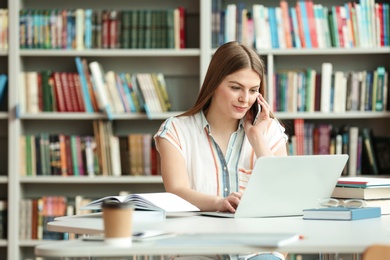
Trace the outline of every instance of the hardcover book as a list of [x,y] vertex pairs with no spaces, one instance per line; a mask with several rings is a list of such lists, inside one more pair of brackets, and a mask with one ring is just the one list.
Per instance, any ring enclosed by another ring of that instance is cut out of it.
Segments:
[[328,208],[317,208],[307,209],[303,210],[303,219],[310,220],[356,220],[372,218],[381,217],[381,207],[350,208],[338,207],[330,207]]
[[365,199],[390,199],[390,186],[379,186],[367,188],[355,187],[350,187],[336,186],[331,196],[331,197],[340,198],[344,198]]
[[385,178],[365,177],[344,177],[339,179],[337,183],[337,186],[351,187],[357,187],[364,188],[376,186],[381,186],[390,187],[390,178]]
[[157,210],[168,212],[186,212],[199,211],[198,208],[187,201],[176,195],[172,193],[166,192],[162,192],[158,193],[146,193],[134,194],[118,196],[109,196],[105,197],[95,200],[90,203],[83,206],[79,209],[85,210],[86,209],[99,209],[103,201],[107,199],[114,200],[119,203],[128,202],[133,202],[135,209],[148,210]]

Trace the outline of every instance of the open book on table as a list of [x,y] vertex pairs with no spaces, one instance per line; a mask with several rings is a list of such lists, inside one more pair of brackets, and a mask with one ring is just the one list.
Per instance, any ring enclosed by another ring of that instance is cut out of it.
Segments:
[[168,192],[159,192],[157,193],[144,193],[132,194],[120,196],[108,196],[100,198],[80,207],[81,210],[97,210],[101,209],[101,205],[104,200],[108,199],[113,200],[117,200],[118,203],[123,202],[133,202],[135,210],[158,210],[166,212],[182,212],[201,211],[197,207],[187,201],[176,195]]

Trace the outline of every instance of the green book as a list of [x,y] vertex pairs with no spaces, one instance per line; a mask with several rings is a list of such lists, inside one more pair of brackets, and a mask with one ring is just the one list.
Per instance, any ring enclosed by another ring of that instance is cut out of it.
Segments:
[[145,11],[145,18],[144,35],[144,48],[150,49],[152,46],[151,40],[152,38],[152,11],[148,9],[148,10]]
[[39,138],[40,142],[41,164],[42,175],[47,176],[51,175],[50,160],[50,150],[49,146],[50,144],[49,139],[49,135],[46,133],[41,133]]
[[145,36],[146,20],[145,22],[146,15],[146,11],[144,10],[139,10],[138,13],[138,24],[137,33],[138,31],[137,38],[137,48],[145,48]]
[[376,156],[374,149],[373,136],[372,129],[368,127],[366,127],[362,129],[363,144],[363,157],[365,161],[364,162],[369,165],[362,165],[364,166],[364,170],[363,174],[375,175],[379,174]]
[[41,24],[42,30],[42,35],[43,47],[46,49],[51,49],[55,46],[52,46],[51,41],[51,37],[56,37],[53,35],[51,35],[50,28],[50,19],[51,13],[50,15],[50,10],[44,9],[46,10],[42,10],[41,18],[42,26]]
[[32,176],[32,148],[31,139],[31,135],[25,135],[26,142],[25,146],[26,152],[26,175],[28,176]]
[[160,21],[161,21],[160,30],[159,42],[160,48],[167,48],[168,43],[167,42],[167,16],[168,14],[166,10],[162,10],[160,13],[161,14]]
[[131,34],[131,48],[138,48],[138,29],[139,31],[138,24],[138,10],[133,10],[132,13]]
[[79,165],[78,161],[77,152],[77,143],[76,136],[71,134],[70,139],[71,154],[73,169],[73,175],[75,176],[79,176],[80,174],[78,165]]
[[166,40],[167,48],[171,49],[175,48],[175,39],[174,22],[175,24],[174,17],[174,9],[168,9],[166,12],[167,19],[166,34]]
[[52,112],[53,110],[53,95],[51,84],[50,86],[49,80],[52,74],[50,70],[45,70],[40,73],[41,75],[42,98],[43,102],[43,111],[46,112]]
[[373,107],[375,107],[375,112],[376,111],[382,111],[385,109],[384,106],[384,101],[385,77],[386,72],[384,67],[382,66],[381,66],[377,68],[377,84],[376,93],[375,106],[373,104]]
[[121,40],[121,44],[122,48],[127,49],[131,47],[131,41],[130,43],[131,38],[131,34],[130,36],[131,30],[131,22],[132,16],[131,18],[132,12],[130,11],[124,11],[122,12],[121,21],[122,25]]
[[330,30],[331,42],[333,47],[339,47],[338,32],[337,33],[336,11],[334,5],[329,12],[328,19],[329,26]]

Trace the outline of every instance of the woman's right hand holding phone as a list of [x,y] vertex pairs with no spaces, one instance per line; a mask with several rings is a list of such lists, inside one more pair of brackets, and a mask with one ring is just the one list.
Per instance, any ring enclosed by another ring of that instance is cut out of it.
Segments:
[[268,155],[272,155],[271,151],[267,146],[265,142],[265,136],[267,132],[268,127],[271,122],[272,118],[270,116],[270,107],[268,103],[260,93],[255,101],[261,106],[261,111],[258,117],[257,121],[254,125],[250,120],[245,120],[244,125],[245,131],[247,135],[248,139],[255,151],[257,157]]

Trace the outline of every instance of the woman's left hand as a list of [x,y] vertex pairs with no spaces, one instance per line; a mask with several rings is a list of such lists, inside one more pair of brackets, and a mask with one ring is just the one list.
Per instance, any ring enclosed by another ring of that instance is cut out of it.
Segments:
[[217,211],[222,212],[227,212],[227,211],[231,212],[235,212],[236,209],[240,201],[242,194],[241,192],[233,192],[224,198],[220,198],[217,207]]

